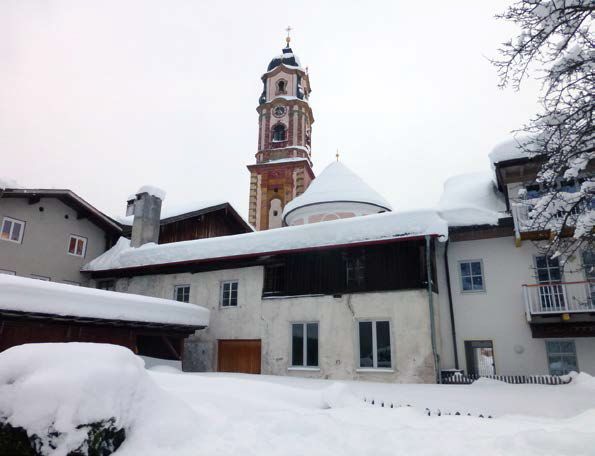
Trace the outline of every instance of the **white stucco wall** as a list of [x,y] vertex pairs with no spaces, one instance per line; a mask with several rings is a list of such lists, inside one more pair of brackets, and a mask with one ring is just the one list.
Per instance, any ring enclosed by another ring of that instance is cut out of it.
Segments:
[[[459,361],[461,368],[466,369],[464,340],[493,340],[496,373],[506,375],[549,374],[545,339],[533,339],[526,317],[521,285],[535,283],[533,263],[537,251],[532,242],[525,241],[517,248],[512,237],[450,243],[448,252]],[[464,260],[481,260],[483,265],[486,292],[462,293],[459,262]],[[440,296],[442,317],[441,321],[443,349],[442,354],[442,368],[454,368],[454,361],[446,288],[446,283],[442,276],[443,290]],[[574,338],[580,370],[595,374],[595,338]],[[564,281],[584,280],[579,258],[575,258],[566,270]]]
[[[260,339],[262,344],[262,373],[267,374],[339,379],[358,379],[393,382],[435,382],[430,335],[428,296],[425,290],[352,294],[339,297],[327,296],[315,296],[288,298],[262,298],[263,272],[262,266],[208,272],[143,276],[117,280],[116,290],[165,298],[172,298],[175,285],[190,284],[190,302],[206,306],[211,312],[210,328],[197,332],[193,338],[195,343],[200,344],[206,370],[216,370],[217,339]],[[357,369],[359,352],[356,325],[359,319],[389,320],[391,325],[391,344],[393,369],[386,371]],[[319,322],[319,370],[291,370],[291,322]],[[222,308],[219,304],[220,282],[238,279],[238,307]],[[439,323],[436,340],[440,341]]]

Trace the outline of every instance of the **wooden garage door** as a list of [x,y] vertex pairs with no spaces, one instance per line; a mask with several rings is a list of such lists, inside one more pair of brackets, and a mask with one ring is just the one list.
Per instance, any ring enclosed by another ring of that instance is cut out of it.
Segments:
[[261,340],[218,340],[218,372],[232,372],[256,374],[260,374],[261,370]]

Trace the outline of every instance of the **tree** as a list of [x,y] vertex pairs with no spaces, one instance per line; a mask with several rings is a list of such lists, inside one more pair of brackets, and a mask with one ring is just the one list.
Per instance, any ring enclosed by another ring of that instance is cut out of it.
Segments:
[[540,188],[537,196],[523,203],[531,206],[528,213],[529,231],[550,232],[549,242],[538,244],[543,253],[566,258],[580,247],[592,248],[595,217],[593,197],[595,193],[595,184],[593,176],[595,149],[593,122],[593,95],[595,88],[595,45],[592,27],[595,14],[595,2],[591,0],[517,0],[502,14],[496,17],[515,23],[522,30],[515,38],[503,44],[499,50],[500,58],[493,61],[500,78],[500,87],[512,86],[517,91],[532,70],[538,71],[542,83],[540,99],[541,109],[521,130],[526,135],[519,145],[526,153],[540,161],[537,178]]

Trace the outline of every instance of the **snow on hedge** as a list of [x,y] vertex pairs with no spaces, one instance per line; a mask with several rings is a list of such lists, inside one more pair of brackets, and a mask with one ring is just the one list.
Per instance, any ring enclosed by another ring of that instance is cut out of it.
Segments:
[[209,326],[209,310],[201,306],[170,300],[132,294],[115,292],[44,281],[21,277],[0,274],[0,310],[5,310],[67,316],[166,324],[196,326]]
[[472,173],[452,177],[445,182],[443,193],[437,207],[440,214],[447,221],[450,226],[493,225],[497,225],[499,219],[507,216],[504,196],[497,190],[491,173]]
[[183,261],[203,260],[288,251],[338,245],[430,235],[439,236],[443,241],[448,235],[447,223],[434,211],[426,210],[406,212],[392,212],[327,222],[282,228],[250,233],[163,244],[157,245],[153,243],[145,244],[137,248],[132,248],[128,239],[120,238],[115,246],[83,267],[84,271],[93,271],[161,264]]
[[[10,348],[0,354],[0,415],[13,426],[26,429],[29,435],[37,434],[44,442],[43,455],[62,456],[79,447],[86,436],[77,426],[115,418],[115,428],[126,430],[126,439],[121,449],[137,446],[139,440],[153,447],[156,454],[168,454],[169,445],[176,435],[188,435],[195,432],[197,416],[187,405],[161,390],[148,375],[142,360],[126,348],[114,345],[86,343],[49,343],[45,344],[28,344]],[[48,434],[51,430],[62,434],[57,441]],[[50,442],[59,446],[54,449],[50,448]]]

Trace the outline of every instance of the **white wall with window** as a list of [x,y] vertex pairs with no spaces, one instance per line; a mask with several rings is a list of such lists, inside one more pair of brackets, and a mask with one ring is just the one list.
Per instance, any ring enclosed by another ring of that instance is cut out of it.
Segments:
[[[542,309],[557,310],[566,302],[562,282],[579,282],[567,287],[568,302],[578,306],[582,297],[570,296],[578,289],[583,296],[587,296],[587,274],[592,274],[591,257],[584,258],[581,251],[576,254],[566,270],[561,271],[557,260],[547,259],[541,256],[532,241],[523,241],[519,247],[515,246],[514,239],[511,235],[506,237],[454,242],[449,243],[448,257],[452,289],[452,301],[455,318],[459,367],[467,370],[465,341],[492,340],[496,363],[496,373],[501,375],[550,374],[550,366],[545,340],[541,338],[534,338],[527,318],[522,284],[532,284],[535,301]],[[448,300],[445,279],[441,276],[440,291],[440,320],[442,339],[442,364],[444,368],[454,368],[454,362]],[[595,374],[595,337],[574,338],[578,366],[583,371]],[[489,282],[486,292],[467,292],[463,290],[462,272],[473,280],[473,260],[480,260],[484,286]],[[443,262],[438,261],[439,269],[443,268]],[[462,271],[462,264],[470,265]],[[571,322],[576,320],[572,315]]]
[[461,292],[465,293],[474,292],[485,292],[485,282],[483,270],[483,265],[481,260],[465,260],[459,262],[460,284]]
[[238,307],[238,287],[239,285],[237,280],[232,281],[225,281],[221,282],[220,291],[220,307]]
[[319,345],[318,322],[310,322],[306,323],[291,323],[291,369],[302,368],[317,369],[319,360]]
[[387,320],[376,320],[374,321],[359,321],[357,325],[358,329],[359,365],[359,369],[392,369],[392,358],[391,337],[390,322]]
[[178,301],[185,302],[187,303],[190,302],[190,285],[185,284],[183,285],[178,285],[174,286],[174,299]]
[[557,339],[545,340],[549,373],[552,375],[565,375],[573,371],[579,371],[579,367],[577,357],[576,348],[574,340]]

